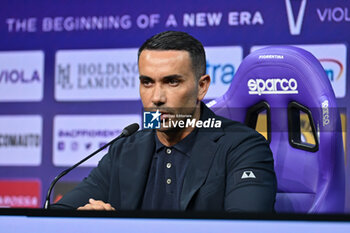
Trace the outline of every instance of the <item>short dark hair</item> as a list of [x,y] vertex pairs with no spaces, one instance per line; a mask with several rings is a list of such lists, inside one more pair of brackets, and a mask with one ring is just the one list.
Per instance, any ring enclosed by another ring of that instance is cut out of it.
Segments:
[[202,43],[187,33],[179,31],[166,31],[157,34],[145,41],[138,51],[138,60],[140,55],[143,50],[177,50],[181,51],[181,50],[189,52],[192,64],[192,67],[197,80],[202,76],[206,74],[206,61],[205,52]]

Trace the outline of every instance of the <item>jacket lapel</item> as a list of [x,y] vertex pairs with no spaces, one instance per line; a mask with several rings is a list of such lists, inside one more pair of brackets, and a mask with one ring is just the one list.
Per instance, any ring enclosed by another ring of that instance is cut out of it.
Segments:
[[[218,148],[218,144],[216,142],[218,138],[224,135],[222,129],[215,129],[211,128],[209,129],[199,129],[197,133],[196,142],[194,143],[189,164],[186,171],[180,200],[180,206],[181,210],[185,210],[193,196],[204,183],[208,174],[210,168],[215,154]],[[201,119],[204,120],[210,118],[214,118],[216,115],[203,104],[202,103],[202,109],[203,111]]]
[[123,151],[120,162],[120,169],[119,178],[120,182],[121,202],[121,208],[124,209],[130,209],[128,210],[136,209],[141,203],[147,179],[151,161],[155,146],[154,139],[154,135],[152,131],[147,131],[143,137],[140,137],[140,142],[137,147],[133,144],[125,143],[123,147],[125,151]]

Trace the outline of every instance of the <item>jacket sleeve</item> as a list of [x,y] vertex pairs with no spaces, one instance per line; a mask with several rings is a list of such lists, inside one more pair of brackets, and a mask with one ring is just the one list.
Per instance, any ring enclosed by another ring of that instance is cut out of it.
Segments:
[[224,210],[232,212],[274,212],[274,207],[277,185],[274,169],[274,163],[272,153],[267,142],[264,137],[255,131],[252,130],[247,133],[246,131],[239,144],[232,147],[228,153],[226,164],[227,173],[226,180],[226,184],[224,204]]
[[74,189],[63,196],[57,203],[50,206],[51,209],[75,209],[88,203],[89,198],[92,198],[96,200],[101,200],[107,202],[109,190],[111,167],[112,162],[111,155],[111,149],[99,162],[98,166],[92,170],[90,174],[80,183]]

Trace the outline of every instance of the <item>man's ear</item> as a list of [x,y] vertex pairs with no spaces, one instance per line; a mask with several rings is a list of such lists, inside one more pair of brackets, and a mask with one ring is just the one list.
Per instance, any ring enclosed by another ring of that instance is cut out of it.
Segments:
[[201,76],[198,82],[198,94],[197,99],[200,101],[204,98],[207,92],[210,85],[210,83],[211,79],[209,75],[206,74],[206,75]]

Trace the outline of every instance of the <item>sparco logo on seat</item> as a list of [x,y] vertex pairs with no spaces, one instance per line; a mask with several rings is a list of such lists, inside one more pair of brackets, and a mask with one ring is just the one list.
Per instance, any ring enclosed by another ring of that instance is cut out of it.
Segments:
[[253,95],[254,94],[262,95],[263,94],[298,94],[297,86],[298,86],[297,82],[295,79],[291,78],[289,79],[285,78],[279,79],[281,78],[272,78],[270,79],[249,79],[247,83],[249,90],[249,94]]

